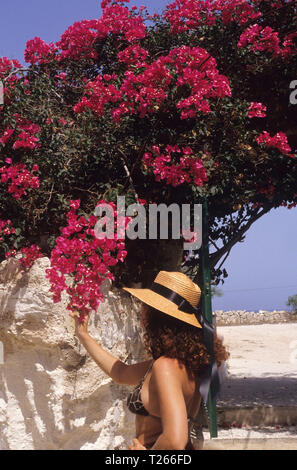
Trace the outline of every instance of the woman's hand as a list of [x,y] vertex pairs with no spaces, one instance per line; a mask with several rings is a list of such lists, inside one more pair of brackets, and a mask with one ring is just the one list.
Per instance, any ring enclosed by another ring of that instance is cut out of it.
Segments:
[[87,331],[89,317],[90,316],[86,315],[81,319],[78,311],[73,311],[75,312],[70,312],[69,315],[74,319],[75,323],[75,335],[79,338],[80,338],[88,334],[88,329]]
[[146,447],[145,447],[141,444],[137,438],[134,438],[133,441],[134,444],[130,446],[129,445],[129,450],[147,450]]

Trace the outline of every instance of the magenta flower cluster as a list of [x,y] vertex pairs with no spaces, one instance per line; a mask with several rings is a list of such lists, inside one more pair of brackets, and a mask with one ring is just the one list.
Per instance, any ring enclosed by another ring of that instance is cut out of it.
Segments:
[[264,131],[257,139],[258,144],[262,144],[267,147],[273,147],[279,150],[282,154],[287,155],[295,159],[295,155],[289,153],[292,151],[292,150],[288,143],[288,140],[286,134],[282,132],[277,133],[276,135],[272,137],[267,131]]
[[[51,268],[46,270],[46,276],[50,281],[54,302],[60,302],[63,290],[67,293],[70,299],[67,305],[67,310],[79,310],[82,318],[93,309],[95,310],[103,299],[103,295],[101,291],[101,285],[105,279],[115,279],[110,269],[119,262],[123,262],[127,254],[123,237],[115,233],[114,238],[110,239],[105,236],[97,237],[95,231],[98,220],[96,216],[92,215],[86,218],[77,214],[80,204],[80,200],[72,200],[70,204],[70,210],[67,214],[67,226],[61,229],[61,234],[56,241],[56,245],[51,254]],[[108,203],[114,212],[115,217],[112,221],[116,233],[119,222],[125,228],[130,220],[126,217],[124,221],[119,218],[114,203]],[[105,201],[99,201],[97,205],[106,204]]]
[[[0,167],[0,176],[1,174],[0,183],[8,183],[8,192],[16,199],[20,199],[22,196],[27,194],[26,190],[29,188],[39,189],[39,178],[32,173],[39,170],[38,165],[33,165],[32,172],[28,171],[25,164],[20,163],[20,164],[13,165]],[[11,165],[12,161],[10,158],[6,158],[5,162]]]
[[[152,168],[157,182],[158,181],[165,180],[166,183],[175,187],[184,183],[194,184],[201,187],[206,180],[207,182],[207,175],[201,159],[197,158],[190,147],[186,147],[181,149],[177,146],[167,146],[164,152],[161,152],[160,146],[153,146],[151,152],[147,152],[144,154],[143,161],[147,168]],[[178,154],[179,158],[178,164],[173,162],[173,156]]]
[[107,76],[98,75],[96,79],[86,84],[86,95],[74,108],[75,112],[79,113],[89,108],[99,115],[104,115],[107,109],[107,105],[113,105],[110,112],[115,122],[120,121],[122,115],[129,114],[139,114],[140,118],[144,118],[148,114],[153,114],[165,101],[171,89],[175,84],[178,88],[187,85],[191,91],[189,96],[178,101],[176,106],[181,115],[181,120],[196,116],[198,112],[210,113],[210,99],[231,96],[229,81],[224,75],[219,74],[215,59],[209,56],[206,50],[198,47],[191,48],[187,46],[178,47],[171,50],[168,55],[160,57],[151,63],[144,64],[147,56],[146,51],[138,46],[130,46],[128,51],[124,51],[119,55],[122,61],[128,57],[133,56],[133,60],[141,60],[142,66],[146,65],[145,70],[137,74],[128,67],[122,84],[118,87],[116,83],[117,75]]

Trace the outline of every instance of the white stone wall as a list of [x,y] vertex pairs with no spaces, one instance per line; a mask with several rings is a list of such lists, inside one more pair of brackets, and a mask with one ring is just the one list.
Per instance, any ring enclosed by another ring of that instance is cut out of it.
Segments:
[[[53,303],[49,284],[45,277],[45,269],[51,266],[48,257],[37,260],[27,274],[20,269],[17,260],[11,259],[0,263],[0,339],[4,347],[4,364],[0,366],[0,449],[4,450],[33,449],[37,450],[54,449],[126,449],[134,434],[134,417],[126,408],[126,397],[130,388],[114,384],[89,357],[74,335],[74,325],[65,308],[67,304],[65,296],[63,302],[57,304]],[[129,362],[135,362],[144,358],[137,316],[137,306],[128,294],[116,289],[109,290],[111,284],[105,283],[106,300],[90,319],[90,333],[103,347],[122,360]]]
[[230,311],[225,311],[219,310],[212,313],[216,319],[217,326],[236,326],[243,325],[266,324],[289,323],[293,323],[297,322],[297,314],[292,312],[286,311],[268,311],[260,310],[257,312],[253,312],[244,310]]

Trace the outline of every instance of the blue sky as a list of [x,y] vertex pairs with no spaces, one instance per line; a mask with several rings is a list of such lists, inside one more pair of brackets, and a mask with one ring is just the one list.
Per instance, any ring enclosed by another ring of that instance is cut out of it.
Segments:
[[[245,242],[235,246],[225,264],[229,276],[221,288],[224,294],[222,298],[214,297],[213,308],[222,310],[235,309],[257,310],[262,309],[280,309],[284,308],[289,295],[297,294],[297,208],[291,209],[280,208],[272,211],[254,224],[247,234]],[[26,41],[36,36],[40,37],[47,42],[56,42],[68,26],[83,19],[92,19],[100,17],[100,2],[96,0],[51,0],[51,2],[36,0],[11,0],[1,5],[0,18],[0,56],[17,59],[24,64],[23,55]],[[150,0],[148,3],[150,12],[157,12],[164,7],[167,2],[163,0]],[[131,0],[130,5],[138,5],[146,4],[145,0]]]

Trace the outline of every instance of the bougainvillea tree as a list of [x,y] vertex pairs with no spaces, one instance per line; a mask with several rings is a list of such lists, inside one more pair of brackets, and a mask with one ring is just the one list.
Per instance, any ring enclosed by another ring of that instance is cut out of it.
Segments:
[[25,50],[26,67],[5,57],[0,58],[0,79],[4,85],[5,103],[0,109],[0,259],[16,255],[27,269],[37,257],[47,254],[51,259],[51,269],[47,270],[56,302],[64,289],[70,296],[69,309],[78,306],[82,313],[96,307],[102,298],[100,286],[106,277],[126,282],[140,280],[145,266],[160,268],[160,260],[153,248],[159,244],[145,245],[144,240],[100,239],[94,236],[94,209],[105,202],[116,203],[117,195],[126,196],[126,205],[136,201],[144,205],[165,203],[190,204],[199,203],[206,197],[209,205],[210,221],[211,263],[215,283],[226,276],[222,263],[235,243],[244,239],[244,234],[254,222],[273,208],[284,206],[291,208],[297,205],[296,107],[289,102],[290,84],[297,76],[297,19],[296,2],[292,0],[177,0],[167,5],[161,15],[150,15],[146,8],[130,5],[128,1],[106,0],[101,2],[102,14],[98,19],[76,22],[65,31],[58,42],[48,44],[38,37],[28,41]]

